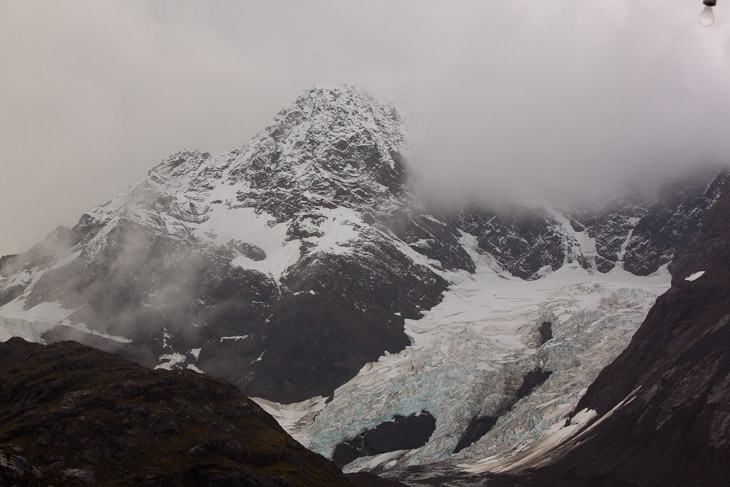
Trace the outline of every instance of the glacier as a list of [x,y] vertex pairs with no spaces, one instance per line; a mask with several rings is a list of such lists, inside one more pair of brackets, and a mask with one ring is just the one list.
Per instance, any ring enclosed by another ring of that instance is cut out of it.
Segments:
[[[457,465],[490,458],[493,465],[501,465],[509,458],[552,435],[571,412],[585,390],[603,368],[624,349],[658,295],[669,289],[671,276],[665,267],[648,277],[638,277],[618,267],[603,275],[570,263],[540,279],[528,282],[515,277],[497,266],[492,258],[478,249],[475,237],[463,234],[461,241],[477,264],[476,272],[441,272],[451,283],[441,302],[417,320],[406,320],[406,331],[412,344],[398,354],[384,354],[378,361],[366,364],[353,379],[338,388],[328,402],[321,397],[289,405],[254,398],[296,439],[320,454],[331,456],[336,445],[393,418],[428,411],[437,419],[436,429],[426,445],[418,449],[393,452],[358,459],[345,466],[345,471],[390,470],[444,461]],[[454,448],[473,417],[496,414],[500,415],[494,427],[478,441],[453,455]],[[528,396],[520,399],[507,411],[499,412],[519,382],[529,371],[541,368],[553,373]],[[544,321],[552,323],[553,337],[541,345],[537,330]]]

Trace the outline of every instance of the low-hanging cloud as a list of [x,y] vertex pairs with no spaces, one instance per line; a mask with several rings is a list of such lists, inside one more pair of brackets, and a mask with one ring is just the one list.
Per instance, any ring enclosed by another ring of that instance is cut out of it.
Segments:
[[531,0],[507,2],[411,0],[358,2],[337,0],[246,2],[194,2],[185,0],[30,2],[9,0],[0,4],[0,106],[4,107],[0,116],[0,254],[24,250],[59,223],[70,224],[88,207],[102,202],[143,177],[148,169],[168,154],[187,147],[215,151],[241,145],[298,92],[316,83],[355,83],[394,103],[413,126],[411,163],[424,187],[438,186],[443,194],[507,195],[578,192],[588,195],[613,191],[636,173],[662,174],[702,163],[723,163],[730,159],[730,8],[717,6],[718,24],[712,29],[701,29],[694,20],[702,2],[603,0]]

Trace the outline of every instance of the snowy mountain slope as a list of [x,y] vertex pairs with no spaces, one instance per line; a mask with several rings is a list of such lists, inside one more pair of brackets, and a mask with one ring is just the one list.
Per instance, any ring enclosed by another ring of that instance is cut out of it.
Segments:
[[637,224],[625,248],[624,267],[631,272],[638,275],[647,275],[659,266],[669,263],[672,259],[677,248],[683,245],[698,231],[701,221],[730,185],[730,172],[726,169],[713,178],[702,172],[694,177],[675,181],[664,188],[664,194],[660,195],[660,199],[649,207],[646,214]]
[[[441,460],[455,452],[459,462],[490,454],[506,456],[532,442],[576,401],[603,364],[619,353],[668,278],[662,270],[686,231],[712,206],[726,185],[727,173],[664,195],[652,204],[621,201],[600,211],[562,211],[543,203],[497,210],[473,204],[455,213],[427,204],[409,190],[405,126],[396,111],[353,86],[318,87],[301,94],[245,146],[218,154],[188,150],[172,155],[150,171],[146,179],[110,201],[87,212],[72,229],[60,228],[25,254],[0,258],[0,338],[18,336],[43,343],[72,338],[155,368],[187,368],[223,377],[265,404],[295,436],[325,454],[367,432],[399,416],[436,418],[425,444],[399,452],[387,452],[379,458],[356,458],[348,468],[395,467]],[[650,254],[660,255],[640,272],[627,263]],[[651,221],[665,221],[658,237],[651,230]]]
[[[403,221],[401,228],[428,229],[426,215],[413,209],[405,190],[405,169],[398,153],[404,140],[400,118],[391,107],[377,103],[356,87],[316,88],[301,95],[244,147],[216,155],[190,150],[173,155],[149,172],[149,177],[125,193],[85,214],[74,228],[62,231],[70,236],[55,244],[54,254],[46,260],[23,255],[2,265],[2,286],[9,302],[0,311],[7,334],[25,333],[26,338],[53,340],[72,338],[89,341],[149,366],[193,367],[226,378],[248,392],[287,401],[327,394],[385,351],[396,352],[408,344],[402,322],[437,303],[446,284],[432,269],[442,254],[447,266],[474,266],[459,246],[440,252],[455,230],[435,222],[442,239],[417,244],[434,258],[425,265],[414,262],[409,254],[420,255],[398,239],[388,225],[374,225],[375,219]],[[65,312],[22,324],[13,309],[27,310],[30,317],[42,303],[54,303]]]

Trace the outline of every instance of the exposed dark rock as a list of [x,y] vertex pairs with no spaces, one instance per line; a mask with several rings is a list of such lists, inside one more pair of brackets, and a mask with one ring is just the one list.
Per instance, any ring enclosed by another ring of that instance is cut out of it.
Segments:
[[22,294],[26,287],[22,285],[16,285],[4,289],[0,289],[0,307],[6,304]]
[[11,255],[7,255],[0,257],[0,276],[6,277],[11,275],[17,271],[19,267],[18,265],[19,259],[19,254],[13,254]]
[[560,225],[550,216],[541,210],[530,208],[502,210],[496,211],[479,207],[465,209],[459,216],[460,227],[465,231],[477,237],[479,247],[493,256],[500,265],[514,275],[524,279],[537,279],[539,270],[546,266],[554,270],[560,268],[566,260],[565,236],[560,230]]
[[725,170],[713,178],[704,173],[697,175],[694,179],[684,178],[666,186],[658,202],[649,207],[646,214],[637,224],[626,249],[624,268],[637,275],[649,275],[661,266],[670,262],[676,250],[683,245],[696,234],[705,215],[730,184],[730,172]]
[[435,429],[436,422],[434,417],[429,412],[422,412],[406,417],[397,415],[391,420],[381,424],[372,429],[365,431],[356,437],[338,444],[332,456],[334,462],[341,467],[360,457],[400,450],[414,449],[425,445]]
[[549,340],[553,338],[552,329],[552,323],[548,321],[541,323],[539,331],[541,339],[540,345],[544,344]]
[[285,433],[271,417],[232,386],[222,381],[189,371],[151,371],[115,356],[70,341],[44,346],[14,338],[0,345],[0,484],[11,486],[89,485],[202,486],[343,486],[351,485],[332,463],[304,448]]
[[545,382],[550,376],[552,372],[548,370],[543,371],[541,367],[537,369],[529,372],[524,378],[522,384],[515,394],[516,401],[531,394],[534,389]]
[[[542,367],[537,369],[530,371],[524,376],[520,385],[504,402],[495,413],[494,415],[478,415],[473,418],[454,449],[454,454],[469,446],[480,439],[491,430],[501,416],[512,409],[513,406],[521,399],[530,395],[534,389],[545,382],[553,372],[542,370]],[[549,321],[542,324],[544,325],[550,325]]]
[[266,259],[266,254],[264,250],[259,247],[249,243],[233,240],[231,240],[228,244],[229,247],[237,251],[244,256],[254,261],[261,261]]
[[440,263],[444,269],[452,270],[463,269],[473,273],[475,269],[474,262],[458,241],[459,234],[455,227],[448,223],[447,217],[437,220],[427,215],[419,215],[410,210],[405,210],[401,212],[390,214],[382,218],[380,222],[402,240],[418,252]]
[[24,457],[6,449],[0,445],[0,485],[7,486],[22,485],[23,478],[39,478],[43,476],[40,469],[29,464]]
[[481,417],[474,417],[454,449],[453,453],[457,453],[480,439],[491,430],[499,418],[494,416],[483,416]]

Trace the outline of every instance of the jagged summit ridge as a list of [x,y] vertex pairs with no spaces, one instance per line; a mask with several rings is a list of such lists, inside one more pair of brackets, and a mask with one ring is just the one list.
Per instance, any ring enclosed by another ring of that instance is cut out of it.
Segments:
[[[272,123],[245,145],[232,163],[226,183],[248,187],[238,193],[239,201],[268,208],[278,219],[291,218],[292,212],[273,208],[275,206],[301,206],[335,204],[351,208],[364,204],[377,207],[385,205],[402,191],[406,182],[406,171],[400,154],[405,142],[403,123],[393,106],[379,104],[362,90],[351,86],[332,88],[316,88],[304,93],[278,114]],[[260,201],[260,192],[264,193],[264,202]]]
[[[316,189],[322,186],[320,180],[334,177],[363,183],[362,178],[369,175],[385,186],[393,189],[404,182],[399,179],[403,176],[391,154],[401,151],[405,143],[403,121],[393,106],[378,103],[363,90],[353,86],[344,85],[332,87],[317,87],[302,93],[290,104],[278,113],[271,123],[240,148],[212,158],[209,154],[196,151],[185,151],[171,156],[149,173],[154,180],[182,187],[191,183],[204,184],[209,178],[216,178],[229,184],[246,184],[254,188],[264,187],[262,173],[275,174],[279,177],[296,176],[298,184],[287,189],[303,191],[310,188],[301,183],[307,182]],[[181,176],[194,173],[196,178],[188,179]]]
[[325,88],[318,87],[304,92],[278,114],[270,124],[240,148],[214,155],[196,150],[187,150],[171,155],[150,171],[146,179],[117,198],[88,212],[84,217],[85,226],[114,225],[123,218],[142,223],[162,234],[184,240],[196,236],[194,227],[211,220],[217,221],[222,208],[232,209],[251,208],[266,223],[273,220],[287,225],[287,240],[315,236],[320,233],[318,226],[326,217],[321,210],[339,208],[363,211],[376,209],[387,211],[404,203],[397,198],[406,186],[406,171],[400,152],[405,142],[403,122],[393,106],[378,103],[363,90],[354,86],[345,85]]

